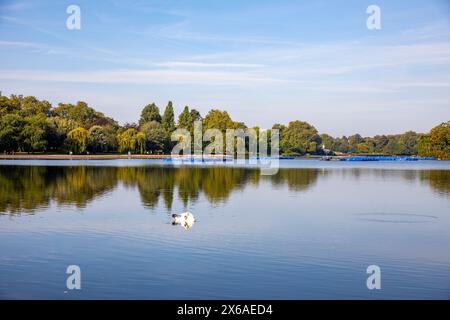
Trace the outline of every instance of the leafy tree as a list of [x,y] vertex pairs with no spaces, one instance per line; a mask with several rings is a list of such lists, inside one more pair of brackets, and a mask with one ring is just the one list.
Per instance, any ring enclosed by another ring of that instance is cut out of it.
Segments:
[[145,150],[145,134],[142,132],[138,132],[136,135],[136,141],[138,145],[140,153],[141,154],[143,154]]
[[155,121],[157,122],[161,122],[161,117],[159,109],[156,105],[155,102],[144,107],[141,113],[141,116],[139,121],[139,125],[141,126],[147,122]]
[[279,130],[280,137],[280,139],[283,134],[283,132],[288,128],[285,125],[281,124],[275,124],[272,126],[272,130],[273,129]]
[[348,138],[345,136],[340,137],[342,138],[336,138],[334,142],[334,145],[332,150],[335,151],[343,153],[348,153],[350,146],[349,148]]
[[130,128],[118,134],[117,141],[118,139],[119,151],[122,152],[126,152],[126,151],[130,152],[134,152],[136,146],[137,140],[137,132],[134,128]]
[[415,132],[411,131],[409,131],[399,136],[399,142],[404,150],[403,153],[408,155],[412,155],[417,154],[417,146],[420,135]]
[[68,133],[68,137],[70,145],[74,148],[76,153],[83,153],[86,149],[88,137],[88,133],[89,134],[87,130],[81,127],[78,127]]
[[45,151],[48,143],[47,141],[48,125],[45,114],[41,113],[34,116],[30,116],[25,119],[25,124],[21,132],[21,137],[23,142],[23,146],[25,151]]
[[359,150],[357,150],[357,145],[363,142],[364,142],[364,140],[360,134],[355,134],[349,137],[348,138],[349,152],[355,153]]
[[0,150],[7,151],[15,151],[20,149],[21,145],[21,141],[20,139],[24,124],[22,117],[14,113],[4,115],[0,119]]
[[321,134],[320,136],[322,143],[321,141],[323,148],[330,150],[333,150],[334,144],[334,138],[327,134]]
[[47,133],[46,137],[47,143],[47,150],[55,150],[62,149],[65,141],[67,137],[67,133],[76,128],[77,128],[77,123],[73,120],[62,118],[58,116],[54,116],[46,118],[47,126]]
[[76,105],[68,104],[64,104],[60,103],[57,107],[53,109],[53,114],[59,117],[66,119],[70,121],[74,121],[80,127],[89,128],[94,125],[107,125],[105,124],[117,125],[113,119],[106,117],[101,113],[88,106],[85,102],[77,102]]
[[191,130],[192,129],[192,125],[193,123],[191,115],[189,111],[189,107],[187,106],[186,105],[179,117],[178,118],[178,128],[182,128],[184,129]]
[[110,152],[116,150],[117,146],[117,143],[115,135],[115,131],[112,126],[108,126],[102,127],[103,126],[93,125],[89,130],[88,140],[88,144],[87,149],[91,152],[95,153]]
[[140,128],[145,137],[145,141],[146,149],[154,153],[162,152],[164,151],[168,141],[168,133],[161,124],[155,121],[153,121],[145,124]]
[[385,135],[377,135],[372,139],[375,145],[374,150],[375,153],[383,153],[386,147],[389,142],[389,138]]
[[418,148],[418,153],[420,156],[424,156],[429,157],[433,156],[433,150],[432,146],[430,142],[430,135],[428,134],[424,134],[419,137],[418,145],[417,150]]
[[425,156],[430,156],[435,157],[439,159],[448,160],[450,159],[450,120],[433,128],[428,135],[425,135],[420,138],[419,147],[419,154]]
[[356,148],[358,153],[362,153],[365,154],[369,153],[370,149],[367,142],[363,142],[358,144],[357,143]]
[[234,122],[226,111],[216,110],[218,109],[213,109],[208,112],[203,121],[203,126],[205,130],[210,129],[217,129],[223,132],[227,129],[231,129],[235,128],[235,124]]
[[34,116],[39,114],[43,114],[46,116],[50,116],[51,114],[51,105],[49,102],[45,101],[40,101],[34,97],[33,96],[29,96],[27,97],[23,97],[19,98],[20,102],[20,112],[19,112],[21,116],[26,117]]
[[20,109],[20,101],[13,95],[9,98],[5,96],[0,96],[0,116],[7,115],[5,114],[18,112]]
[[166,108],[162,117],[162,124],[165,130],[170,133],[174,131],[175,130],[174,113],[173,107],[171,101],[170,100]]
[[317,131],[314,127],[309,124],[305,122],[299,121],[291,121],[286,129],[283,131],[280,143],[280,147],[283,153],[286,154],[303,155],[307,153],[317,153],[321,141]]

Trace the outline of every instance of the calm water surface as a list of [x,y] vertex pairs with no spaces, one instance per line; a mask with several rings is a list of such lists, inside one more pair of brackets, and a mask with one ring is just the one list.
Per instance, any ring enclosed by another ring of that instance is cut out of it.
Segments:
[[[230,299],[251,298],[256,299],[361,298],[365,299],[418,298],[450,299],[450,163],[429,161],[410,163],[337,163],[314,161],[282,161],[282,167],[276,176],[262,176],[258,168],[202,166],[173,167],[156,160],[122,160],[92,161],[0,161],[0,298],[65,299],[96,298],[161,299]],[[66,267],[73,264],[80,266],[82,275],[82,289],[68,291],[66,287]],[[374,264],[380,266],[382,274],[382,290],[368,290],[366,286],[366,267]],[[188,210],[195,215],[197,222],[188,230],[171,223],[171,214]]]

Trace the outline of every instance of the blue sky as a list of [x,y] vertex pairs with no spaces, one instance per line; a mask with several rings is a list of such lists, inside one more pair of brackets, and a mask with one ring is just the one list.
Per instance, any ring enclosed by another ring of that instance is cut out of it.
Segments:
[[[450,120],[450,0],[415,1],[342,0],[334,1],[270,1],[264,0],[192,1],[19,1],[0,0],[0,89],[5,96],[12,93],[36,96],[54,103],[84,101],[122,123],[138,120],[142,106],[155,101],[162,110],[171,99],[178,114],[185,105],[198,109],[203,115],[211,108],[226,109],[235,120],[266,128],[275,123],[284,123],[296,119],[308,121],[320,131],[335,135],[397,133],[412,129],[423,133],[438,123]],[[66,25],[66,7],[76,3],[81,9],[81,30],[67,30]],[[381,8],[381,30],[367,30],[366,25],[366,8],[373,3]]]

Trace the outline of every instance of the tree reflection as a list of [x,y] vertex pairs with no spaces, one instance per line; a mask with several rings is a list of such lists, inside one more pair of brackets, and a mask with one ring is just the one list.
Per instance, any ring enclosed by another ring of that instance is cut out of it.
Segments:
[[[171,209],[175,194],[186,207],[189,202],[195,202],[202,194],[211,203],[216,203],[227,200],[232,192],[243,189],[248,184],[259,185],[261,175],[258,169],[248,169],[232,167],[179,167],[159,166],[135,167],[63,166],[0,166],[0,212],[12,214],[29,213],[48,207],[53,201],[58,205],[73,205],[80,208],[84,207],[90,202],[115,188],[120,184],[127,188],[137,188],[143,205],[148,208],[154,208],[162,198],[166,209]],[[280,170],[279,175],[269,178],[277,184],[287,181],[288,185],[299,191],[305,188],[314,181],[317,174],[314,170],[300,173],[292,169]]]
[[450,170],[430,170],[421,172],[421,177],[422,181],[428,183],[433,190],[442,195],[449,196],[450,194]]
[[[180,167],[160,166],[120,167],[80,166],[0,166],[0,213],[14,214],[29,213],[48,207],[53,203],[60,205],[71,205],[82,208],[99,197],[115,189],[118,185],[138,190],[142,205],[148,208],[155,208],[161,199],[164,206],[170,210],[175,197],[186,206],[191,202],[195,202],[202,196],[211,203],[224,202],[228,200],[232,192],[243,190],[246,186],[264,183],[269,183],[276,187],[282,187],[287,186],[291,191],[300,192],[314,185],[320,174],[328,173],[315,169],[282,168],[275,176],[261,176],[258,169],[230,167],[194,167],[184,166]],[[448,170],[415,171],[415,176],[430,185],[432,189],[439,193],[448,195],[450,191],[450,174]],[[409,171],[405,179],[410,180],[414,175],[413,171]]]

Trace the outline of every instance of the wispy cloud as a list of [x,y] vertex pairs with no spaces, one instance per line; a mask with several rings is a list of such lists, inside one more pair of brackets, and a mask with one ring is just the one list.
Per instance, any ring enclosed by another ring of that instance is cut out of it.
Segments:
[[2,70],[0,73],[0,79],[7,80],[34,81],[54,82],[83,83],[118,84],[190,84],[213,85],[232,85],[236,86],[262,84],[271,84],[284,82],[282,80],[252,73],[238,72],[208,71],[161,70],[125,70],[91,71],[66,71],[30,70]]
[[41,44],[30,42],[12,41],[8,41],[0,40],[0,46],[4,47],[21,48],[28,48],[39,49],[43,48],[43,45]]
[[4,50],[9,49],[13,50],[18,49],[24,50],[27,49],[35,53],[39,53],[47,55],[56,54],[61,55],[65,55],[69,54],[69,50],[59,47],[51,46],[41,43],[32,42],[16,41],[0,40],[0,45]]
[[184,67],[207,68],[261,68],[265,66],[261,64],[241,63],[212,63],[200,62],[178,61],[169,61],[165,62],[155,63],[155,65],[165,67]]
[[5,11],[22,11],[26,9],[28,9],[32,6],[31,3],[27,2],[15,2],[11,3],[6,3],[0,4],[0,11],[4,12]]

